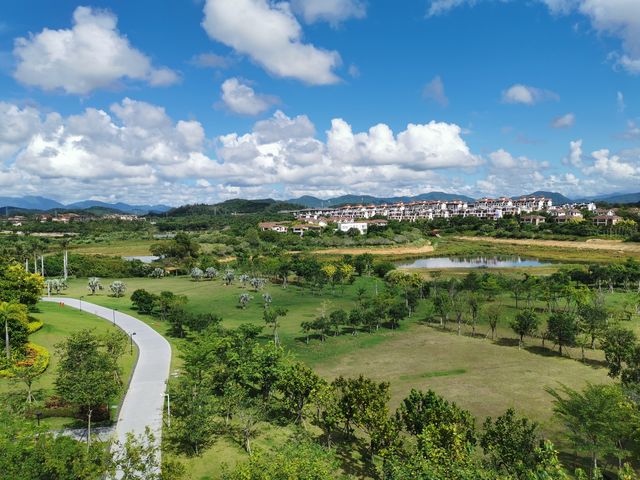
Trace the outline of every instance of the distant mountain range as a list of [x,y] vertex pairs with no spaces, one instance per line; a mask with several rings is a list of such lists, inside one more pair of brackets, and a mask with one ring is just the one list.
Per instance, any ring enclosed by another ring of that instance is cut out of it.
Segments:
[[[192,213],[218,213],[239,212],[250,213],[267,209],[272,211],[302,207],[316,208],[354,204],[377,204],[403,202],[438,200],[459,200],[469,202],[476,200],[468,196],[442,192],[431,192],[412,196],[379,197],[368,195],[347,195],[326,199],[307,195],[282,201],[277,201],[272,199],[256,200],[235,199],[213,205],[191,205],[175,208],[163,204],[151,205],[134,205],[121,202],[111,203],[93,200],[88,200],[66,204],[41,196],[7,197],[0,196],[0,213],[23,211],[33,212],[58,210],[63,211],[87,211],[98,215],[117,212],[130,214],[145,215],[149,213],[163,213],[171,211],[179,214]],[[615,193],[593,197],[585,197],[573,200],[558,192],[538,191],[522,196],[543,196],[553,200],[554,206],[581,201],[592,201],[623,204],[640,203],[640,193]]]
[[66,205],[51,199],[39,196],[25,196],[23,197],[0,197],[0,209],[4,210],[8,207],[19,209],[40,211],[61,210],[88,210],[97,208],[130,214],[144,215],[151,212],[163,213],[173,208],[166,205],[132,205],[120,202],[114,204],[92,200],[82,201]]
[[[536,197],[543,197],[548,198],[552,200],[554,205],[561,205],[573,203],[575,201],[558,192],[542,191],[537,191],[523,196]],[[516,197],[511,197],[515,199],[522,196],[518,196]]]
[[413,196],[379,197],[364,195],[345,195],[324,200],[313,196],[303,196],[287,200],[288,203],[302,205],[308,208],[318,208],[336,206],[348,204],[373,204],[375,205],[387,203],[438,200],[460,200],[470,202],[475,199],[464,195],[453,194],[441,192],[430,192]]

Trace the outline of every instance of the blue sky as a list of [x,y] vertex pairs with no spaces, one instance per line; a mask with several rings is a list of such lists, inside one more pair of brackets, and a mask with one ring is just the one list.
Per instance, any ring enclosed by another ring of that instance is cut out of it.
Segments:
[[89,198],[175,204],[238,197],[291,197],[306,193],[324,197],[346,193],[389,195],[441,190],[471,195],[516,195],[543,188],[577,196],[640,190],[640,4],[635,0],[376,0],[292,0],[288,2],[237,0],[96,1],[89,3],[25,0],[0,4],[0,188],[5,195],[41,194],[65,201]]

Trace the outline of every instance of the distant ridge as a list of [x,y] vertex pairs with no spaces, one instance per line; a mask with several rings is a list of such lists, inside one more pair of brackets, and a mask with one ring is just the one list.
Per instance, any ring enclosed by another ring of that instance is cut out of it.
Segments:
[[7,207],[13,207],[19,209],[36,210],[40,210],[44,211],[57,208],[64,208],[64,205],[54,200],[39,196],[25,196],[23,197],[0,197],[0,206],[4,209]]
[[9,208],[38,211],[63,210],[88,210],[96,207],[116,213],[120,213],[143,215],[153,212],[162,213],[171,209],[171,207],[164,205],[132,205],[120,202],[114,204],[92,200],[77,202],[66,205],[54,200],[45,197],[37,196],[26,196],[22,197],[0,197],[0,210],[4,213]]
[[524,196],[525,197],[543,197],[548,198],[552,200],[554,205],[561,205],[574,203],[574,201],[560,193],[556,192],[544,191],[537,191],[527,195],[523,195],[512,197],[514,199],[520,198]]
[[473,198],[463,195],[440,192],[430,192],[412,196],[378,197],[367,195],[345,195],[324,200],[316,197],[307,195],[287,200],[288,203],[303,205],[307,208],[318,208],[336,206],[348,204],[372,204],[376,205],[381,204],[388,203],[437,200],[460,200],[470,202],[474,201]]
[[608,196],[598,197],[597,201],[601,202],[625,204],[638,203],[640,202],[640,192],[637,193],[619,194]]

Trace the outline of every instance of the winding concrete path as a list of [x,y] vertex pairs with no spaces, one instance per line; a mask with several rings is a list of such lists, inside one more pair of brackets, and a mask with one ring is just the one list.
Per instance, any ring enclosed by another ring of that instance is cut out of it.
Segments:
[[82,300],[70,298],[46,297],[42,301],[64,303],[65,307],[71,307],[103,318],[115,324],[129,335],[134,332],[133,339],[139,350],[138,359],[120,410],[115,432],[116,438],[119,442],[124,443],[127,433],[131,432],[137,436],[144,433],[147,426],[151,429],[156,439],[157,445],[160,446],[163,418],[164,397],[166,390],[166,384],[169,377],[171,357],[171,347],[167,340],[147,324],[129,315]]

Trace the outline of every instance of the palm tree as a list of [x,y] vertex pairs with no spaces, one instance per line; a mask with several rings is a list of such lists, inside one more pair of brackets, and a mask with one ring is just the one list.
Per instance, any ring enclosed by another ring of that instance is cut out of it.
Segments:
[[10,360],[11,356],[9,333],[9,321],[18,321],[24,323],[27,321],[27,311],[26,306],[16,302],[0,302],[0,321],[4,321],[5,335],[5,347],[7,360]]

